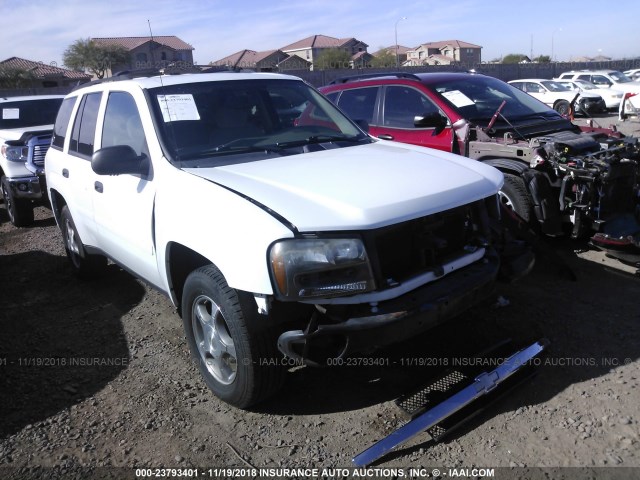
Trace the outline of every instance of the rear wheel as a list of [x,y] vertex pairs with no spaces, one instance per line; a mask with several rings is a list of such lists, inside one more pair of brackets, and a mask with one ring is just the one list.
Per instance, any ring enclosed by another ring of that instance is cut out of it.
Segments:
[[504,205],[512,210],[525,221],[529,223],[531,216],[531,202],[523,180],[519,177],[515,175],[504,173],[504,184],[499,193],[499,197]]
[[9,219],[12,224],[17,227],[25,227],[34,223],[34,216],[33,205],[31,201],[27,199],[18,199],[13,196],[8,181],[5,176],[2,176],[0,180],[2,195]]
[[249,294],[230,288],[220,271],[211,264],[191,272],[185,283],[182,304],[182,315],[186,337],[193,357],[208,387],[222,400],[239,408],[246,408],[266,399],[280,387],[284,379],[284,369],[279,365],[281,356],[278,352],[276,335],[269,319],[259,316],[253,297]]
[[78,233],[69,210],[66,205],[61,209],[60,222],[66,252],[76,274],[82,278],[89,278],[97,276],[104,270],[107,264],[106,257],[99,255],[91,255],[87,253]]

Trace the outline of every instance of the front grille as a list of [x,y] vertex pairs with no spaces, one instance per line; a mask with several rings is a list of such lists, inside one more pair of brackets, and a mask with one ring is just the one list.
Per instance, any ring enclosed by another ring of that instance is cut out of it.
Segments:
[[379,229],[366,236],[367,250],[372,253],[372,262],[378,285],[383,289],[417,275],[431,271],[437,273],[442,272],[442,265],[468,253],[463,247],[474,244],[474,218],[481,203],[474,203],[439,213]]
[[35,166],[40,167],[44,167],[45,156],[51,144],[44,144],[42,145],[35,145],[33,149],[33,157],[32,161]]

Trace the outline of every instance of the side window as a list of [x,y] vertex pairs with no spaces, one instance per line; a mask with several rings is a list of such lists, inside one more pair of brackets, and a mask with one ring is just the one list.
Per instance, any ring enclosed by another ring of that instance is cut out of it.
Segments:
[[365,120],[371,124],[373,123],[375,103],[378,91],[378,87],[367,87],[354,89],[344,90],[340,96],[338,102],[338,106],[353,120]]
[[102,134],[102,147],[127,145],[133,148],[137,155],[145,154],[149,156],[147,144],[141,119],[134,99],[129,93],[123,92],[111,92],[108,97]]
[[544,93],[544,88],[539,85],[535,83],[531,82],[529,82],[525,84],[525,91],[529,93]]
[[612,85],[612,82],[608,80],[605,76],[601,75],[593,75],[591,80],[593,84],[608,87]]
[[98,111],[101,99],[102,93],[91,93],[82,97],[81,103],[76,116],[70,142],[69,152],[84,157],[89,157],[93,154],[95,133],[97,121]]
[[427,98],[421,93],[413,88],[402,86],[388,86],[386,90],[384,103],[383,122],[385,126],[400,128],[415,128],[414,121],[415,117],[438,112],[438,108]]
[[77,97],[71,97],[64,100],[59,109],[54,126],[52,143],[52,147],[56,148],[61,150],[63,148],[69,123],[71,118],[71,114],[77,100]]

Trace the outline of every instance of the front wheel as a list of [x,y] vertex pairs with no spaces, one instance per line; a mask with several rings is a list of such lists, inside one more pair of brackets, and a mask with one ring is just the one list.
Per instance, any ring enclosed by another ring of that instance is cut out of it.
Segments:
[[569,102],[565,100],[559,100],[553,107],[559,114],[564,116],[569,115],[571,107]]
[[191,273],[185,282],[182,303],[182,315],[185,332],[191,353],[208,387],[222,400],[239,408],[246,408],[266,399],[280,387],[284,379],[284,370],[280,365],[275,332],[270,326],[271,322],[259,315],[253,298],[250,294],[230,288],[220,271],[211,264],[200,268]]
[[11,192],[8,180],[4,175],[0,180],[0,184],[4,201],[5,207],[7,211],[10,222],[17,227],[23,227],[30,226],[34,221],[34,214],[32,202],[27,199],[21,199],[15,198]]
[[525,221],[529,223],[531,216],[531,201],[523,180],[519,177],[515,175],[505,173],[503,186],[499,193],[500,200],[506,207],[512,210]]

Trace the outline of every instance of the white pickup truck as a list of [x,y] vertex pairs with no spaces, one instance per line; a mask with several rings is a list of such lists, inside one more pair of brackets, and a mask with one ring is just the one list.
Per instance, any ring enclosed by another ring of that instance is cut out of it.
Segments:
[[60,95],[44,95],[40,96],[0,97],[0,184],[4,204],[10,221],[16,226],[29,226],[34,220],[33,208],[35,204],[47,198],[44,182],[44,158],[51,142],[51,133],[57,112],[64,96]]
[[[316,364],[357,351],[407,339],[468,309],[489,294],[502,265],[492,238],[500,215],[498,195],[504,176],[492,167],[453,154],[373,139],[318,92],[300,79],[279,74],[228,73],[169,75],[104,82],[78,89],[65,98],[55,124],[52,146],[46,157],[46,174],[51,204],[73,267],[84,277],[104,269],[108,258],[168,295],[181,314],[189,347],[208,386],[219,398],[242,409],[263,400],[277,390],[284,378],[283,359]],[[504,270],[517,275],[531,268],[533,260],[527,249]]]

